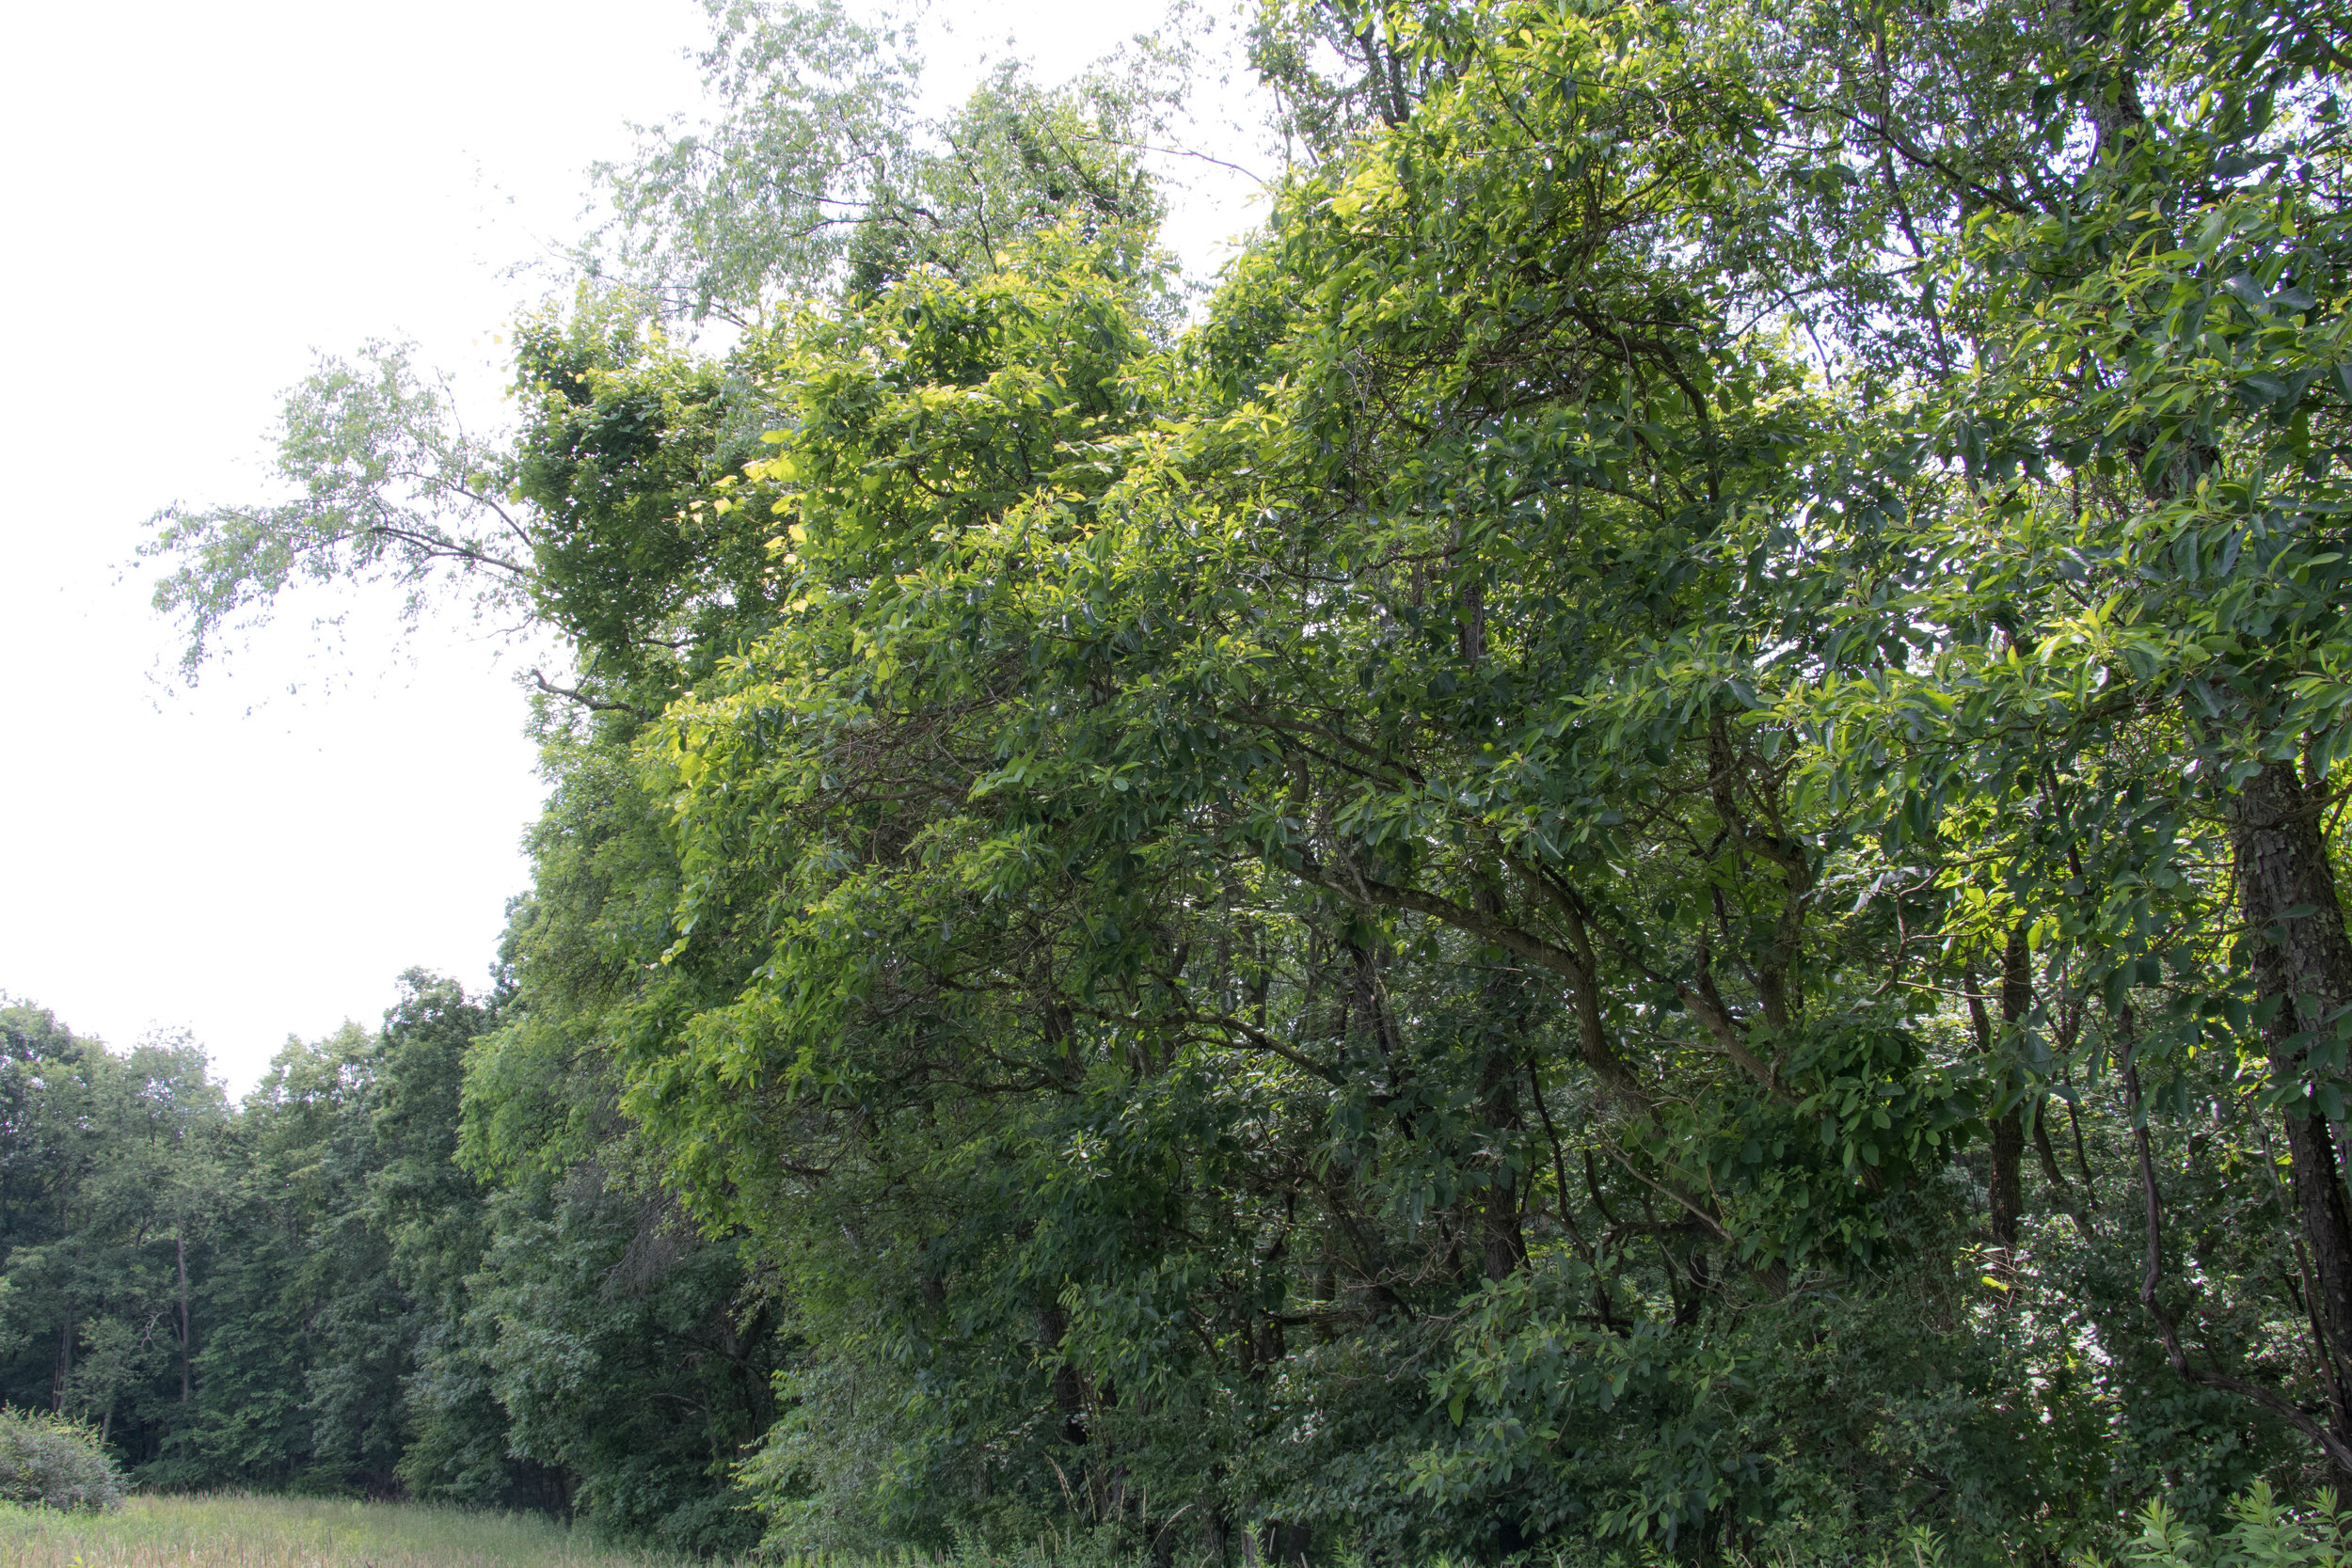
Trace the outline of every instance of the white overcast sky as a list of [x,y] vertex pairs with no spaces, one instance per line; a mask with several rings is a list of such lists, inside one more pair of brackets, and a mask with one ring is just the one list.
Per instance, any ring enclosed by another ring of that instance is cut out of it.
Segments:
[[[0,400],[0,989],[120,1048],[154,1028],[189,1028],[241,1093],[290,1035],[315,1038],[349,1017],[373,1023],[410,964],[484,983],[508,899],[528,883],[518,838],[542,798],[510,650],[454,615],[396,647],[388,606],[360,604],[341,652],[318,654],[310,618],[342,602],[293,611],[192,693],[168,680],[172,643],[130,558],[156,509],[259,497],[278,396],[322,352],[405,336],[499,409],[496,332],[548,285],[506,275],[580,230],[587,164],[627,151],[626,124],[695,110],[702,9],[691,0],[413,0],[399,6],[137,0],[94,8],[26,2],[0,10],[0,293],[11,319]],[[1065,76],[1160,16],[1159,1],[1010,5],[936,6],[926,32],[934,89],[961,90],[986,56],[1025,55],[1044,77]],[[1197,267],[1253,218],[1248,185],[1203,176],[1171,236]]]

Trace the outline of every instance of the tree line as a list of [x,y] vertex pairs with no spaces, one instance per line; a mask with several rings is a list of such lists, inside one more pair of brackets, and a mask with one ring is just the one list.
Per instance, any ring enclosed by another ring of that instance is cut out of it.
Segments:
[[[1083,1531],[1160,1560],[1593,1551],[1852,1553],[1922,1525],[1973,1561],[2103,1548],[2149,1498],[2204,1518],[2258,1480],[2302,1496],[2352,1471],[2352,1221],[2344,1101],[2352,962],[2338,879],[2347,739],[2344,18],[2256,0],[2075,0],[2063,7],[1530,3],[1379,8],[1333,0],[1253,13],[1251,54],[1290,160],[1264,226],[1206,291],[1159,250],[1156,165],[1185,63],[1166,42],[1062,88],[1004,73],[943,119],[917,117],[903,35],[824,7],[714,9],[714,120],[605,174],[614,211],[573,294],[517,324],[512,438],[474,437],[403,349],[326,363],[287,403],[280,503],[164,515],[152,543],[192,662],[299,578],[391,583],[524,609],[572,655],[532,692],[551,794],[489,1012],[420,980],[381,1036],[304,1050],[233,1117],[167,1053],[118,1064],[122,1150],[247,1149],[243,1219],[206,1221],[201,1293],[178,1274],[192,1175],[128,1181],[125,1311],[16,1349],[15,1389],[72,1343],[80,1389],[137,1364],[120,1431],[158,1465],[208,1463],[206,1400],[236,1403],[227,1343],[316,1358],[269,1382],[306,1467],[568,1502],[676,1540],[867,1548]],[[431,1037],[437,1111],[403,1122],[403,1052]],[[42,1229],[8,1275],[71,1252]]]
[[691,1549],[746,1545],[753,1533],[729,1515],[723,1467],[715,1464],[773,1419],[768,1382],[780,1348],[760,1321],[739,1313],[745,1265],[731,1244],[707,1244],[664,1225],[670,1205],[603,1162],[593,1112],[552,1092],[495,1152],[468,1138],[460,1101],[467,1048],[500,1026],[501,997],[469,999],[455,983],[412,972],[383,1027],[289,1043],[244,1102],[232,1106],[195,1046],[165,1037],[118,1054],[21,1003],[0,1010],[0,1401],[83,1419],[146,1486],[350,1493],[594,1515],[612,1533]]

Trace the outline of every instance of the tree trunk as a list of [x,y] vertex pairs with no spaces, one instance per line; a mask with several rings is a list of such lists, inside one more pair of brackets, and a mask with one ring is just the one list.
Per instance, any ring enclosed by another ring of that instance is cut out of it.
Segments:
[[1517,1064],[1513,1049],[1500,1044],[1486,1053],[1483,1117],[1489,1134],[1504,1147],[1496,1151],[1490,1178],[1482,1194],[1482,1259],[1486,1279],[1502,1282],[1524,1264],[1528,1254],[1520,1221],[1520,1196],[1515,1175],[1507,1163],[1508,1145],[1515,1142],[1520,1120],[1516,1101]]
[[[1989,1227],[1995,1275],[2004,1275],[2018,1244],[2022,1209],[2022,1169],[2025,1141],[2022,1108],[2014,1105],[2005,1113],[1989,1118],[1991,1166],[1988,1183]],[[2021,921],[2011,929],[2003,953],[2001,1000],[2004,1031],[2013,1028],[2030,1002],[2029,956],[2025,945],[2025,924]],[[1973,961],[1965,975],[1965,998],[1979,1053],[1990,1060],[2001,1047],[2001,1037],[1996,1036]],[[2008,1092],[2006,1071],[1998,1092]]]
[[2334,1011],[2352,1001],[2352,949],[2320,826],[2320,809],[2291,763],[2268,763],[2228,800],[2236,871],[2258,995],[2269,1011],[2264,1028],[2271,1073],[2292,1095],[2281,1117],[2290,1157],[2292,1195],[2317,1278],[2313,1315],[2327,1339],[2321,1353],[2336,1382],[2330,1403],[2340,1403],[2352,1360],[2352,1223],[2328,1125],[2310,1097],[2292,1090],[2308,1086],[2309,1042]]
[[[53,1375],[53,1414],[63,1414],[72,1362],[72,1298],[69,1288],[62,1307],[60,1334]],[[70,1212],[65,1197],[60,1193],[59,1201],[58,1234],[61,1243],[68,1237]]]
[[1992,1180],[1990,1194],[1990,1228],[1994,1246],[2003,1254],[2004,1264],[2012,1257],[2020,1240],[2022,1199],[2021,1175],[2024,1140],[2021,1110],[2014,1107],[1991,1122]]
[[191,1354],[189,1292],[183,1231],[174,1237],[178,1281],[182,1385],[180,1402],[184,1408],[191,1401]]
[[2233,1393],[2273,1412],[2315,1444],[2334,1465],[2340,1484],[2352,1477],[2352,1449],[2342,1435],[2343,1415],[2339,1406],[2332,1426],[2323,1425],[2280,1392],[2190,1360],[2183,1344],[2179,1322],[2162,1301],[2163,1254],[2162,1204],[2137,1069],[2138,1047],[2127,1006],[2118,1019],[2123,1039],[2120,1065],[2138,1166],[2143,1201],[2145,1246],[2140,1302],[2158,1326],[2168,1361],[2175,1372],[2190,1384]]
[[[2022,1178],[2025,1140],[2022,1105],[2015,1105],[1994,1121],[1991,1137],[1993,1168],[1990,1196],[1990,1227],[1994,1246],[2004,1254],[2003,1262],[2012,1262],[2020,1241],[2023,1207]],[[2005,1045],[2010,1049],[2030,1007],[2032,993],[2030,954],[2026,942],[2027,922],[2021,918],[2012,926],[2004,949],[2000,997]]]
[[[1084,1445],[1088,1439],[1084,1387],[1078,1369],[1066,1357],[1059,1361],[1051,1378],[1051,1388],[1057,1408],[1063,1419],[1063,1440],[1073,1445]],[[1067,1314],[1057,1302],[1048,1301],[1040,1307],[1038,1316],[1041,1338],[1048,1353],[1060,1351],[1067,1329]]]
[[[1520,1220],[1521,1196],[1510,1160],[1524,1125],[1516,1094],[1525,1014],[1520,980],[1515,974],[1499,970],[1485,982],[1486,1037],[1480,1060],[1480,1122],[1490,1146],[1482,1155],[1488,1179],[1478,1198],[1481,1259],[1486,1278],[1501,1283],[1524,1264],[1528,1254]],[[1503,913],[1504,900],[1495,883],[1480,888],[1477,903],[1481,912],[1497,919]]]
[[67,1391],[72,1366],[72,1353],[73,1322],[69,1305],[62,1318],[53,1379],[53,1414],[64,1413]]

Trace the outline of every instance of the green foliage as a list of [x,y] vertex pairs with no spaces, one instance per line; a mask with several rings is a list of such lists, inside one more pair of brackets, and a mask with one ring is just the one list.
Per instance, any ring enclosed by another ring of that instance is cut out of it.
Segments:
[[155,610],[179,621],[186,639],[181,672],[191,683],[223,641],[266,621],[278,595],[302,583],[358,579],[392,584],[404,591],[403,618],[414,625],[437,586],[462,583],[479,613],[512,608],[522,600],[528,580],[528,545],[503,505],[505,457],[496,447],[465,431],[440,381],[412,365],[410,345],[370,343],[356,361],[329,356],[285,398],[277,445],[277,476],[295,497],[273,505],[167,509],[152,517],[141,557],[172,561],[152,590]]
[[[332,1264],[255,1247],[205,1267],[228,1322],[200,1385],[277,1436],[235,1462],[287,1481],[384,1464],[424,1493],[488,1501],[540,1473],[608,1528],[693,1549],[1004,1551],[1045,1534],[1165,1560],[1586,1555],[1994,1561],[2112,1552],[2151,1502],[2149,1560],[2327,1557],[2340,1547],[2280,1503],[2352,1469],[2352,1199],[2342,1180],[2352,999],[2335,769],[2345,750],[2346,183],[2329,24],[2248,0],[1903,12],[1800,4],[1509,4],[1264,8],[1253,42],[1303,159],[1250,247],[1188,323],[1152,245],[1157,201],[1126,148],[1159,103],[1148,75],[1048,92],[1007,76],[933,128],[914,119],[903,36],[828,8],[717,12],[722,119],[613,175],[628,275],[518,330],[522,431],[497,466],[514,574],[579,671],[535,708],[551,789],[494,1021],[294,1052],[236,1124],[254,1212]],[[300,513],[259,517],[253,559],[362,578],[389,557]],[[137,1339],[105,1329],[70,1391],[164,1431]],[[200,531],[168,536],[194,606],[272,590]],[[28,1219],[24,1301],[64,1302],[70,1225]],[[353,501],[424,517],[390,473],[349,465]],[[21,1055],[112,1068],[27,1019]],[[356,418],[350,451],[404,430],[415,398]],[[718,355],[661,328],[708,314],[742,328]]]
[[1049,89],[1005,67],[954,111],[933,120],[917,110],[921,66],[911,15],[885,8],[855,15],[834,0],[805,6],[707,0],[714,36],[701,61],[717,117],[690,131],[641,126],[638,158],[596,169],[612,203],[612,221],[582,253],[593,272],[609,266],[673,316],[752,325],[841,293],[866,298],[921,271],[975,277],[1008,245],[1073,215],[1090,229],[1146,236],[1161,206],[1133,153],[1163,133],[1193,66],[1184,6],[1170,7],[1164,25],[1074,82]]
[[2231,1504],[2224,1528],[2210,1533],[2186,1525],[2160,1500],[2151,1503],[2141,1515],[2141,1531],[2123,1547],[2122,1559],[2141,1568],[2299,1568],[2307,1564],[2336,1565],[2352,1553],[2352,1544],[2330,1493],[2323,1493],[2316,1508],[2297,1509],[2282,1505],[2265,1483],[2258,1483]]
[[181,1268],[189,1245],[199,1245],[219,1195],[227,1105],[198,1048],[184,1039],[155,1037],[119,1056],[72,1034],[34,1008],[11,1008],[7,1068],[15,1093],[14,1144],[38,1161],[8,1210],[5,1255],[0,1257],[0,1349],[8,1355],[5,1398],[19,1408],[41,1408],[87,1421],[139,1458],[152,1457],[179,1427],[192,1350],[185,1327],[190,1277]]
[[124,1495],[123,1481],[92,1428],[61,1417],[19,1409],[0,1408],[0,1500],[63,1511],[104,1512],[120,1506]]

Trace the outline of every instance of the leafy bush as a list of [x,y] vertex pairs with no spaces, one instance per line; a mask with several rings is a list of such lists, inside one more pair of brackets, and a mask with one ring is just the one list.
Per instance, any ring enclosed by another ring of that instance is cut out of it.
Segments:
[[[2341,1568],[2352,1555],[2352,1520],[2338,1513],[2333,1493],[2321,1492],[2316,1507],[2297,1508],[2280,1503],[2267,1484],[2259,1481],[2229,1506],[2227,1527],[2212,1533],[2184,1523],[2161,1500],[2149,1504],[2140,1516],[2141,1533],[2125,1545],[2123,1556],[2132,1568]],[[2083,1568],[2092,1568],[2098,1560],[2086,1558]]]
[[0,1407],[0,1500],[68,1510],[107,1511],[119,1506],[123,1497],[122,1477],[90,1428],[60,1417]]

